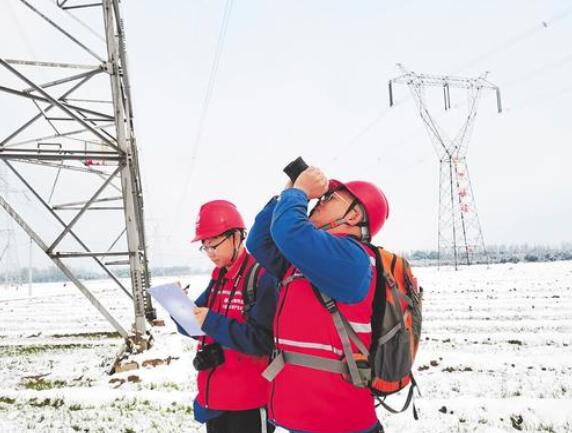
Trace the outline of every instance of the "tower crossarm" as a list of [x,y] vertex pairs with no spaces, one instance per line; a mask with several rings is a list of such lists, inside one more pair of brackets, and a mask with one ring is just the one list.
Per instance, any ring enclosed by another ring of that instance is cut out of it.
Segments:
[[475,78],[467,78],[453,77],[445,75],[441,76],[433,75],[425,75],[410,73],[398,77],[391,80],[393,83],[400,84],[413,85],[427,87],[442,87],[447,86],[450,88],[455,88],[468,89],[477,87],[487,89],[496,90],[497,86],[494,85],[481,77]]
[[502,107],[500,91],[499,87],[487,80],[488,72],[483,73],[480,77],[461,77],[449,75],[420,74],[408,70],[400,64],[398,64],[402,74],[394,78],[389,81],[389,88],[390,106],[393,106],[393,84],[407,85],[411,88],[425,88],[434,87],[443,88],[446,110],[451,108],[450,99],[450,89],[485,90],[490,90],[496,92],[497,104],[497,111],[502,113]]

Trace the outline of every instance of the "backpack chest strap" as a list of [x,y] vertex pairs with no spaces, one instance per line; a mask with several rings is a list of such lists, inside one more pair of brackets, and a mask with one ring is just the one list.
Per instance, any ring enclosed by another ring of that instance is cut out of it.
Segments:
[[[280,351],[262,374],[265,379],[272,382],[276,376],[282,371],[286,364],[294,365],[322,371],[349,376],[350,376],[350,369],[347,362],[341,360],[331,359],[313,355],[304,354],[296,352],[286,351]],[[363,387],[367,386],[371,378],[371,370],[368,364],[358,370],[361,377],[360,381]]]
[[347,364],[339,360],[332,359],[288,351],[280,351],[262,374],[264,378],[272,382],[278,374],[282,371],[286,364],[290,364],[333,373],[344,374],[348,374],[349,372]]
[[[322,292],[314,288],[315,293],[318,295],[322,303],[331,315],[338,333],[343,342],[344,338],[341,334],[346,334],[349,344],[349,341],[353,342],[361,353],[367,357],[369,356],[369,351],[357,334],[352,325],[341,313],[336,304],[335,300]],[[351,345],[349,349],[351,354]]]

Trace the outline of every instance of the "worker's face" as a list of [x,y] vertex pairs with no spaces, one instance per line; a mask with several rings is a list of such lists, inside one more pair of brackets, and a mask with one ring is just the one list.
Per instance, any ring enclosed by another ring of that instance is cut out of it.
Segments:
[[223,235],[223,234],[203,240],[201,248],[203,251],[215,265],[215,266],[220,268],[229,266],[232,262],[234,254],[235,248],[240,243],[240,236],[237,231],[231,234]]
[[[354,197],[347,190],[335,190],[328,192],[322,196],[313,210],[309,219],[317,227],[321,227],[343,217],[344,215],[350,207]],[[352,210],[347,216],[350,216],[356,210]]]

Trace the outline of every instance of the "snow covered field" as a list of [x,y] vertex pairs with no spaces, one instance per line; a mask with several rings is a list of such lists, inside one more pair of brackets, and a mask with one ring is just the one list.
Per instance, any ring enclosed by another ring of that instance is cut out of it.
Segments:
[[[457,272],[427,268],[416,268],[416,273],[425,289],[424,334],[416,365],[416,374],[423,396],[417,399],[420,421],[414,422],[410,411],[398,416],[379,412],[388,432],[572,432],[572,262],[494,265],[489,268],[477,266]],[[122,343],[107,323],[73,286],[58,284],[34,284],[32,297],[28,297],[26,287],[20,289],[0,288],[0,432],[187,432],[204,431],[194,422],[190,405],[195,392],[193,358],[194,342],[179,336],[162,309],[157,313],[168,322],[165,328],[154,328],[155,344],[151,350],[137,357],[139,361],[171,358],[169,364],[149,367],[110,376],[105,373]],[[128,327],[132,308],[123,292],[110,289],[105,282],[91,281],[88,285],[123,324]],[[190,283],[198,294],[209,277],[201,275],[181,279]],[[403,399],[398,396],[388,400],[398,406]],[[156,278],[155,285],[177,279]],[[124,383],[109,380],[125,379]]]

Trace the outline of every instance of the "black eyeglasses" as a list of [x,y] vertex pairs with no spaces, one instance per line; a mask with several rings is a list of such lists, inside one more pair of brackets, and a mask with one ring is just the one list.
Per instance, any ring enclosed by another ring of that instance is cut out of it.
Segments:
[[334,196],[334,190],[329,190],[331,191],[328,191],[319,198],[317,204],[319,205],[327,202],[331,200]]
[[199,247],[199,250],[204,253],[210,253],[215,252],[216,248],[223,244],[226,240],[232,236],[232,233],[224,236],[224,237],[221,241],[214,245],[204,245],[204,244]]
[[342,190],[340,189],[336,189],[328,191],[319,198],[318,201],[317,205],[319,205],[330,201],[335,198],[339,199],[340,200],[349,205],[351,204],[339,194],[336,192]]
[[347,204],[348,206],[342,217],[344,218],[359,204],[358,200],[354,198],[351,203],[347,200],[340,194],[336,191],[342,191],[344,188],[339,188],[328,191],[318,199],[318,201],[310,214],[311,215],[316,208],[322,204],[330,201],[336,198]]

